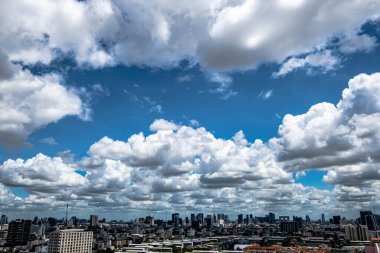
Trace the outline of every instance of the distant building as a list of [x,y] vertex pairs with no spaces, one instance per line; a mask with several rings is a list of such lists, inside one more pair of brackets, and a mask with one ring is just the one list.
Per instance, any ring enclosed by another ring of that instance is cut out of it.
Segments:
[[300,231],[302,225],[301,224],[299,221],[282,221],[280,224],[281,232],[289,234]]
[[243,222],[243,214],[239,214],[238,217],[238,224],[242,224]]
[[310,224],[311,222],[310,216],[308,215],[306,215],[306,224]]
[[93,227],[94,227],[98,226],[99,222],[98,221],[98,216],[96,215],[90,215],[90,226]]
[[16,221],[12,221],[9,223],[7,239],[7,244],[10,245],[26,245],[27,242],[29,238],[31,229],[32,221],[30,220],[18,220]]
[[368,241],[369,239],[368,227],[363,225],[358,225],[358,237],[359,241]]
[[273,213],[269,213],[268,218],[268,222],[271,224],[275,224],[276,222],[275,218],[275,214]]
[[212,216],[211,215],[207,215],[205,219],[204,220],[207,228],[210,228],[212,225]]
[[337,215],[339,216],[333,216],[333,224],[339,225],[340,224],[341,216]]
[[367,225],[367,221],[366,216],[371,216],[373,215],[371,211],[360,211],[360,224],[363,225]]
[[2,215],[0,219],[0,225],[8,224],[8,219],[6,215]]
[[172,216],[172,222],[174,227],[177,228],[179,227],[179,213],[173,213]]
[[322,212],[321,217],[321,223],[324,224],[325,224],[325,216]]
[[53,232],[49,234],[48,239],[49,237],[48,248],[48,253],[92,253],[92,247],[93,231],[86,231],[79,229],[68,229],[66,230],[62,230]]
[[289,216],[279,216],[279,220],[280,222],[283,221],[289,221],[290,220]]
[[202,213],[198,213],[196,217],[198,222],[200,222],[198,223],[203,225],[204,221],[204,214]]
[[225,215],[223,214],[217,214],[217,219],[220,220],[225,220]]
[[353,241],[358,241],[358,233],[357,226],[351,225],[346,225],[345,228],[345,236],[346,240]]

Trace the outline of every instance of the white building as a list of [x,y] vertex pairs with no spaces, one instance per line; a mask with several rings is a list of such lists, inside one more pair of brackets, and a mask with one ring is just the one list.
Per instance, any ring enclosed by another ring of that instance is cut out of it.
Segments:
[[48,239],[49,237],[48,248],[48,253],[92,253],[92,249],[93,231],[85,231],[81,229],[68,229],[66,230],[62,230],[53,232],[49,234]]
[[350,225],[346,225],[345,228],[345,238],[350,241],[368,241],[369,239],[369,232],[367,226],[363,225],[356,225],[358,226]]

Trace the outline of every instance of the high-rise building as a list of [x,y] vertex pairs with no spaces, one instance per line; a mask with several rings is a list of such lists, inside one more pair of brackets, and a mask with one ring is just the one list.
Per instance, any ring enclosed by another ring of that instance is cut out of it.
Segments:
[[172,222],[174,227],[177,228],[179,227],[179,213],[173,213],[172,216]]
[[190,217],[191,219],[189,220],[194,221],[195,221],[195,214],[192,213]]
[[378,230],[378,224],[376,215],[375,215],[370,211],[360,211],[360,223],[361,225],[365,225],[369,228],[367,229],[373,231]]
[[98,226],[98,216],[96,215],[90,215],[90,225],[91,227],[95,227]]
[[239,214],[238,217],[238,224],[242,224],[243,222],[243,214]]
[[321,223],[324,224],[325,224],[325,216],[323,212],[321,215]]
[[275,218],[275,214],[273,213],[269,213],[268,218],[268,222],[271,224],[275,224],[276,222]]
[[358,241],[358,232],[357,227],[351,224],[345,226],[345,236],[346,240],[353,241]]
[[38,219],[39,221],[38,216],[35,216],[32,222],[33,225],[37,225],[38,223]]
[[2,215],[0,219],[0,225],[8,224],[8,219],[6,215]]
[[375,215],[367,215],[365,216],[366,222],[366,224],[369,230],[374,231],[378,229],[377,223],[376,222]]
[[197,217],[197,221],[201,224],[203,225],[204,221],[204,217],[203,213],[198,213],[196,217]]
[[10,245],[25,245],[27,242],[29,238],[31,229],[32,221],[30,220],[15,220],[17,221],[12,221],[9,223],[7,239],[7,244]]
[[310,216],[308,215],[306,215],[306,224],[310,224],[311,222]]
[[282,221],[280,224],[281,233],[282,232],[288,234],[293,234],[291,233],[298,232],[300,230],[302,225],[301,224],[299,221]]
[[86,231],[79,229],[68,229],[66,230],[62,230],[53,232],[49,234],[48,239],[49,237],[48,248],[48,253],[92,253],[92,247],[93,231]]
[[212,216],[211,215],[207,215],[205,219],[205,223],[208,229],[209,228],[212,226]]
[[333,224],[339,225],[340,224],[341,216],[337,215],[339,216],[333,216]]
[[360,211],[360,224],[363,225],[367,225],[366,218],[366,216],[371,216],[373,215],[371,211]]
[[369,235],[367,226],[363,225],[358,225],[358,239],[361,241],[368,241],[369,239]]

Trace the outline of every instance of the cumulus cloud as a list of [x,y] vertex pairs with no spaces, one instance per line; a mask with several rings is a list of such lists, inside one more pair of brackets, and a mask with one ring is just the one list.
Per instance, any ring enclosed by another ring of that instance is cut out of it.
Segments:
[[380,136],[379,126],[380,118],[380,104],[379,100],[380,92],[380,74],[376,73],[371,75],[361,74],[351,79],[347,88],[343,91],[341,100],[336,105],[329,103],[320,103],[313,106],[304,114],[294,116],[289,114],[285,116],[279,130],[280,138],[272,140],[272,143],[279,143],[281,151],[279,156],[281,161],[286,161],[285,166],[289,170],[295,171],[313,168],[321,168],[369,162],[374,163],[379,162],[379,154],[380,148],[379,144]]
[[76,168],[75,166],[69,164],[65,164],[60,157],[51,158],[42,154],[38,154],[34,157],[26,160],[20,159],[14,160],[10,159],[4,162],[0,167],[1,174],[0,179],[1,183],[8,186],[17,186],[26,187],[31,192],[52,193],[59,192],[66,187],[77,187],[86,184],[86,179],[75,172]]
[[361,27],[364,23],[378,19],[380,4],[376,0],[338,2],[334,0],[320,1],[299,1],[295,4],[280,0],[262,1],[225,1],[215,0],[206,2],[199,0],[190,2],[166,1],[151,1],[147,2],[102,0],[82,1],[69,0],[52,2],[47,0],[35,2],[9,0],[3,3],[0,18],[3,28],[0,32],[0,45],[11,61],[20,61],[27,65],[39,62],[47,64],[56,58],[64,55],[73,57],[79,64],[98,68],[119,63],[131,65],[166,68],[178,65],[179,62],[186,59],[193,64],[200,63],[204,69],[214,71],[245,70],[255,68],[260,64],[273,62],[280,63],[290,57],[310,53],[326,47],[332,38],[340,39],[341,52],[348,53],[360,50],[370,50],[376,43],[375,39],[362,33]]
[[85,116],[85,106],[76,92],[60,84],[62,81],[59,75],[51,74],[40,76],[34,75],[27,70],[17,70],[10,79],[0,80],[0,144],[10,147],[19,147],[27,145],[27,136],[34,131],[50,123],[55,122],[68,115]]
[[[217,138],[205,129],[178,125],[169,121],[160,119],[153,122],[150,128],[154,133],[146,136],[141,133],[129,137],[127,141],[115,140],[105,137],[95,143],[89,148],[88,155],[78,162],[58,157],[51,158],[41,154],[27,160],[7,160],[0,168],[0,182],[6,186],[14,186],[23,187],[31,196],[23,200],[31,205],[43,205],[48,206],[61,204],[72,199],[78,206],[110,208],[127,207],[137,210],[147,206],[153,210],[161,207],[184,210],[195,209],[204,210],[211,207],[218,209],[228,206],[232,211],[246,206],[241,201],[242,196],[252,203],[261,198],[262,207],[276,200],[275,186],[281,186],[289,195],[286,199],[296,204],[296,195],[291,193],[295,188],[299,189],[299,185],[295,184],[290,173],[283,170],[276,161],[274,153],[260,139],[250,144],[245,138],[243,132],[238,132],[232,139],[226,140]],[[42,201],[44,196],[51,196],[48,203]],[[84,176],[77,173],[78,169],[87,171]]]
[[312,52],[318,48],[323,48],[327,46],[331,37],[343,37],[349,39],[359,32],[361,24],[378,17],[379,4],[375,1],[358,2],[350,1],[344,3],[333,1],[297,1],[297,5],[282,1],[270,1],[260,2],[247,0],[221,9],[216,16],[215,20],[210,27],[207,39],[201,42],[198,48],[198,53],[203,65],[213,69],[240,69],[244,70],[256,67],[264,62],[282,62],[288,57]]
[[370,75],[364,74],[357,75],[349,81],[348,86],[342,93],[342,97],[336,105],[329,103],[320,103],[313,106],[304,114],[298,115],[285,115],[279,129],[279,138],[272,138],[269,144],[276,153],[277,158],[285,170],[300,172],[310,169],[323,169],[328,171],[323,178],[324,182],[335,186],[333,192],[335,199],[342,203],[357,203],[351,208],[359,209],[364,206],[377,203],[375,196],[379,195],[380,171],[380,144],[380,105],[379,101],[380,91],[380,73],[375,73]]
[[[200,210],[234,210],[245,211],[271,210],[279,212],[304,212],[305,208],[317,211],[327,207],[331,210],[356,210],[371,203],[380,203],[376,197],[380,194],[379,150],[380,134],[379,130],[380,114],[380,73],[375,73],[371,75],[361,74],[351,79],[340,100],[336,105],[329,103],[320,103],[313,106],[303,115],[286,115],[279,129],[279,137],[271,139],[268,143],[258,140],[249,143],[241,130],[231,138],[227,139],[218,138],[204,128],[195,126],[186,126],[162,119],[155,120],[149,128],[152,132],[147,135],[143,133],[134,134],[123,140],[114,140],[105,136],[90,146],[86,156],[76,162],[58,157],[51,158],[41,154],[27,160],[8,160],[0,166],[0,183],[5,188],[11,186],[23,187],[31,194],[25,201],[30,205],[55,205],[75,198],[78,207],[124,209],[126,206],[132,210],[140,210],[146,207],[150,210],[171,209],[179,211]],[[323,190],[305,186],[292,180],[295,171],[302,177],[302,172],[309,169],[322,169],[326,171],[323,182],[334,185],[333,190]],[[48,193],[50,197],[48,204],[42,200]],[[86,171],[84,176],[77,173],[78,169]]]

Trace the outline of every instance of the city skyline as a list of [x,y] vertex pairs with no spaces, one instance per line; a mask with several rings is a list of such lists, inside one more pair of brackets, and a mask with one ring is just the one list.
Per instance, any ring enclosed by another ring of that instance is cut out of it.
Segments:
[[165,213],[250,214],[260,216],[271,212],[277,215],[309,216],[314,220],[323,213],[328,217],[339,215],[352,219],[362,210],[372,210],[380,205],[380,46],[380,2],[375,0],[350,1],[257,1],[249,0],[227,1],[159,1],[155,2],[98,0],[80,1],[17,1],[5,0],[0,11],[0,102],[0,213],[16,217],[48,216],[51,212],[64,217],[66,204],[70,205],[69,213],[79,217],[97,213],[102,217],[120,219],[150,215],[165,218]]

